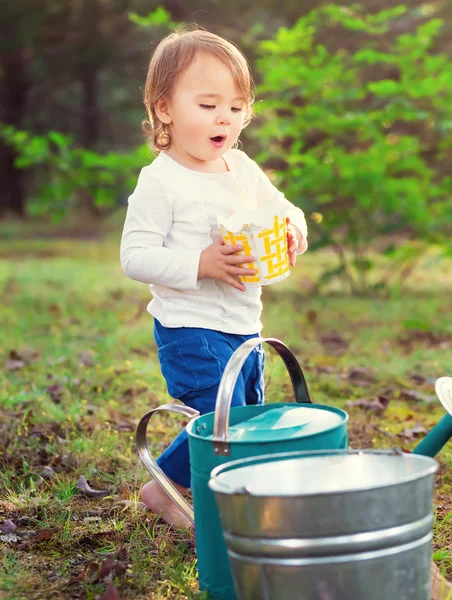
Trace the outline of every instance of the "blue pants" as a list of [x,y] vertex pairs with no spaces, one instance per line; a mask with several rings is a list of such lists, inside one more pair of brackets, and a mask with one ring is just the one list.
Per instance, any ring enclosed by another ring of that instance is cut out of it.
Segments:
[[[186,405],[203,414],[214,411],[219,384],[226,365],[235,350],[248,339],[258,337],[258,334],[248,335],[229,334],[208,329],[196,328],[166,328],[155,319],[154,332],[162,374],[165,378],[169,395],[178,399]],[[251,353],[245,362],[237,381],[232,400],[232,406],[238,406],[263,403],[264,385],[263,376],[265,355],[260,344]],[[187,433],[184,429],[156,461],[167,476],[183,487],[190,488],[190,469]]]

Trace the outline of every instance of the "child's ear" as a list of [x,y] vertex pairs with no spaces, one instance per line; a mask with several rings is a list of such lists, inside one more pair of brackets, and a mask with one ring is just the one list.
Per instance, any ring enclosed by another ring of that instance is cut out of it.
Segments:
[[155,106],[155,111],[157,116],[162,123],[169,125],[172,121],[170,114],[170,107],[169,103],[166,98],[162,97],[157,102]]

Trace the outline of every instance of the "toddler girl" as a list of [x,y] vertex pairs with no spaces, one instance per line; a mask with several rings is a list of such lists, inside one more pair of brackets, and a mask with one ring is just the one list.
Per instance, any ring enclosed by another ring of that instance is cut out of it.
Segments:
[[[155,337],[161,369],[170,395],[203,414],[214,410],[218,387],[224,369],[233,352],[247,339],[258,336],[262,328],[260,317],[262,308],[260,287],[246,288],[238,279],[238,275],[253,275],[255,271],[239,264],[254,262],[255,258],[236,255],[243,247],[224,245],[217,223],[218,217],[227,217],[239,208],[256,209],[269,205],[288,214],[288,239],[290,265],[295,266],[295,255],[306,251],[307,226],[302,211],[294,206],[274,187],[258,165],[243,152],[235,148],[241,131],[251,120],[253,99],[252,80],[246,59],[234,45],[218,36],[201,30],[170,34],[158,46],[150,61],[144,100],[148,116],[147,128],[157,158],[141,171],[136,188],[130,198],[121,244],[121,264],[128,277],[150,285],[153,298],[147,309],[154,318]],[[261,403],[263,399],[264,352],[258,346],[247,359],[238,380],[232,402],[233,406]],[[156,461],[180,492],[191,486],[187,435],[184,430]],[[142,487],[141,496],[145,504],[169,523],[188,525],[188,520],[154,480]]]

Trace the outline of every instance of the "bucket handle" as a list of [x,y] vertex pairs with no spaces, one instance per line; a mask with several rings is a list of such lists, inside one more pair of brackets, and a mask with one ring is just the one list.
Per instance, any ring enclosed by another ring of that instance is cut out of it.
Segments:
[[149,449],[146,436],[148,423],[154,413],[160,411],[168,411],[178,413],[186,416],[192,419],[198,416],[199,412],[189,407],[181,405],[166,404],[153,409],[147,412],[139,422],[136,433],[136,442],[139,455],[141,459],[152,476],[166,493],[176,504],[187,518],[194,524],[194,513],[193,508],[172,484],[152,456]]
[[295,396],[296,403],[312,403],[302,370],[296,358],[290,349],[282,342],[275,338],[262,338],[258,337],[249,339],[236,349],[226,365],[219,387],[217,396],[214,420],[213,443],[215,455],[230,456],[230,448],[228,438],[230,409],[235,386],[245,360],[256,347],[265,342],[274,348],[282,358],[289,372]]

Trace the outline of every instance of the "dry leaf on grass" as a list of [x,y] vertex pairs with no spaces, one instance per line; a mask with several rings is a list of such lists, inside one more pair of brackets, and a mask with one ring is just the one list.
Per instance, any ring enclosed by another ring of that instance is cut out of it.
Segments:
[[47,529],[43,529],[40,531],[35,535],[22,543],[25,545],[30,545],[39,542],[50,540],[53,536],[58,530],[57,528],[49,528]]
[[102,596],[98,596],[96,600],[121,600],[118,592],[113,583],[114,582],[109,582],[106,591]]
[[389,404],[390,400],[388,396],[382,395],[376,396],[363,398],[347,402],[346,405],[352,407],[358,407],[362,408],[366,410],[370,410],[379,414],[385,411]]
[[10,370],[10,371],[14,370],[18,370],[24,368],[26,363],[24,361],[20,360],[12,359],[8,359],[7,361],[6,359],[4,366],[5,370]]
[[410,440],[418,436],[427,434],[428,432],[421,422],[418,422],[414,427],[410,428],[405,428],[399,435],[403,438]]
[[112,557],[108,557],[100,564],[96,562],[91,562],[87,564],[82,572],[72,580],[73,582],[78,581],[86,581],[90,583],[96,583],[104,580],[108,578],[111,578],[122,575],[127,569],[126,565],[121,561],[116,560]]
[[0,524],[0,531],[7,534],[14,533],[17,527],[12,521],[8,519],[3,523]]
[[375,372],[371,369],[366,367],[353,367],[349,369],[347,375],[347,379],[354,385],[362,387],[366,387],[375,382],[376,378]]
[[97,498],[101,498],[109,494],[109,490],[95,490],[90,487],[85,477],[81,476],[77,482],[76,487],[82,494],[88,497]]

